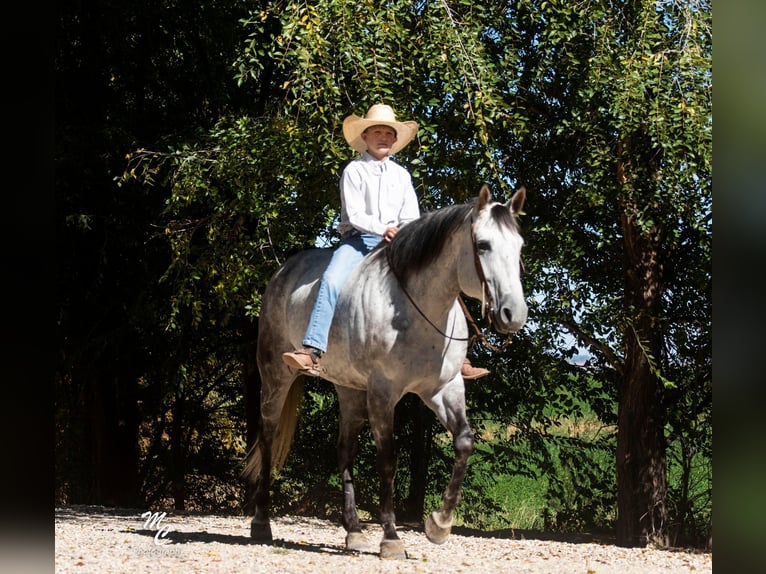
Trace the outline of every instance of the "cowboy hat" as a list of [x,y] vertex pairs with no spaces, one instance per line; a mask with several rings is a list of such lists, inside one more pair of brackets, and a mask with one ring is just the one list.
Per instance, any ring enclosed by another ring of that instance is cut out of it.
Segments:
[[350,146],[360,153],[365,153],[367,146],[361,135],[367,128],[376,125],[383,125],[391,127],[396,131],[397,139],[389,153],[394,154],[405,147],[414,137],[418,130],[418,125],[415,121],[398,122],[393,110],[390,106],[383,104],[375,104],[370,107],[364,118],[354,115],[348,116],[343,123],[343,134]]

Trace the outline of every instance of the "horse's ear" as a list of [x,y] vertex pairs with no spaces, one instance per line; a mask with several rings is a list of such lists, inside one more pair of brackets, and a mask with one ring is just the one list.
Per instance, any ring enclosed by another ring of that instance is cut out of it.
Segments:
[[483,210],[491,201],[491,193],[487,184],[484,184],[481,189],[479,193],[477,211]]
[[522,186],[514,193],[512,197],[507,204],[506,204],[514,215],[518,215],[522,211],[526,196],[526,190],[524,186]]

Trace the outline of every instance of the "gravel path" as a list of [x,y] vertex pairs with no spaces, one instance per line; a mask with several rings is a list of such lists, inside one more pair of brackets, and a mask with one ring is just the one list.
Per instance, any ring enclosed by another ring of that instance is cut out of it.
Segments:
[[[430,544],[419,527],[398,527],[408,555],[407,560],[381,560],[376,553],[348,553],[344,551],[345,532],[340,525],[326,520],[302,517],[278,517],[271,522],[275,545],[251,544],[249,536],[249,519],[243,516],[187,515],[169,514],[149,528],[140,511],[87,506],[56,507],[55,518],[55,573],[60,574],[202,573],[251,574],[261,573],[348,574],[405,572],[420,573],[607,574],[712,573],[712,554],[688,551],[628,548],[571,537],[570,541],[548,540],[541,536],[525,539],[517,532],[501,537],[491,537],[485,533],[456,529],[443,545]],[[366,533],[376,548],[383,531],[378,524],[368,524]]]

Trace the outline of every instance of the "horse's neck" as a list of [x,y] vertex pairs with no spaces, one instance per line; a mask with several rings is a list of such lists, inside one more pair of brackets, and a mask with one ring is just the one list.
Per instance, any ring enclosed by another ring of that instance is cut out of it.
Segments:
[[[460,235],[451,239],[445,247],[444,251],[437,260],[421,272],[410,277],[407,288],[411,296],[417,296],[417,300],[422,302],[423,307],[435,316],[446,316],[454,304],[455,300],[461,292],[461,276],[466,272],[462,268],[465,264],[465,245]],[[466,229],[466,234],[470,233]]]
[[447,313],[460,293],[458,281],[454,273],[445,273],[443,268],[437,264],[432,265],[434,273],[423,273],[411,278],[407,286],[408,293],[419,301],[422,306],[433,314],[441,315]]

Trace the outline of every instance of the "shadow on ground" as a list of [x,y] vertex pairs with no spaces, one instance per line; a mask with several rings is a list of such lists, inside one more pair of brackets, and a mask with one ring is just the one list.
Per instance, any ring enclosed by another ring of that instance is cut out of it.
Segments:
[[[553,541],[580,544],[584,543],[615,544],[615,536],[609,532],[589,532],[565,533],[518,529],[483,530],[459,526],[454,526],[451,534],[467,537],[524,540]],[[112,508],[100,506],[77,505],[55,508],[56,521],[87,520],[96,516],[100,519],[125,521],[126,519],[140,522],[145,509]],[[220,534],[203,531],[193,532],[175,531],[171,528],[164,536],[168,541],[178,544],[201,542],[243,545],[257,544],[247,535]],[[294,549],[306,551],[341,553],[348,552],[343,545],[321,545],[276,539],[272,544],[275,548]],[[197,516],[210,515],[205,513],[191,513],[169,510],[166,515],[168,520]],[[402,522],[397,525],[398,529],[424,533],[423,523]],[[129,529],[133,533],[154,537],[157,530],[145,529]],[[365,530],[374,530],[380,526],[376,521],[363,521]],[[275,518],[299,521],[303,518],[317,518],[300,516],[288,517],[275,517]],[[231,517],[242,519],[238,514]],[[327,521],[336,524],[334,520]]]

